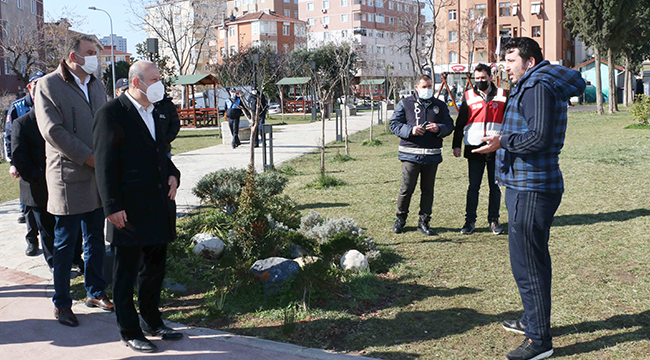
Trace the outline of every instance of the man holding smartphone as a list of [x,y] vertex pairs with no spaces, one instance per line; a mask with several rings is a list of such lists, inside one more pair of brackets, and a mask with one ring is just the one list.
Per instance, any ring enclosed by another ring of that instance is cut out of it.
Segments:
[[398,157],[402,162],[402,183],[398,197],[396,218],[393,229],[394,233],[402,233],[408,215],[411,198],[417,183],[418,175],[420,179],[421,196],[419,216],[417,230],[426,235],[434,235],[434,231],[429,226],[432,211],[435,177],[438,165],[442,160],[442,138],[449,135],[453,130],[454,126],[447,107],[444,103],[433,97],[433,86],[431,78],[426,75],[422,75],[417,78],[414,94],[401,100],[397,105],[390,121],[391,132],[401,138]]

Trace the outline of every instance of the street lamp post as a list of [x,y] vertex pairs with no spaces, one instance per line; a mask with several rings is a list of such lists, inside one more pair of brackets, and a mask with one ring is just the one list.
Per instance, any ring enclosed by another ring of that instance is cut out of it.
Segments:
[[115,76],[115,67],[114,46],[113,41],[114,37],[113,30],[112,18],[108,12],[102,9],[97,8],[93,6],[89,7],[88,8],[88,9],[97,11],[101,11],[107,14],[109,18],[111,31],[111,64],[112,70],[113,96],[115,99],[115,85],[116,81]]

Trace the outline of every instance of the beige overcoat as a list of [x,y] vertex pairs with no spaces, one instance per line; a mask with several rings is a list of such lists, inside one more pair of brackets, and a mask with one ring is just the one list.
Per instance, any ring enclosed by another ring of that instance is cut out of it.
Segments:
[[102,206],[95,176],[95,169],[84,163],[93,152],[93,126],[95,113],[107,100],[103,83],[93,76],[88,84],[89,102],[75,81],[66,64],[62,61],[58,68],[38,81],[35,96],[35,108],[38,127],[46,143],[46,179],[49,196],[47,206],[48,213],[59,216],[80,214],[96,210]]

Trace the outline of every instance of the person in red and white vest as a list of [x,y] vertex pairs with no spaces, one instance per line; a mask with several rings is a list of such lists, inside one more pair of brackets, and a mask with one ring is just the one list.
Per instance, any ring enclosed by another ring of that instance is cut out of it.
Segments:
[[474,71],[475,87],[465,92],[456,123],[452,146],[455,157],[461,157],[461,143],[464,142],[465,146],[464,157],[468,159],[469,187],[467,193],[465,223],[459,232],[470,235],[475,229],[479,191],[485,168],[487,167],[489,187],[488,221],[490,231],[497,235],[503,233],[503,228],[499,222],[499,212],[501,196],[501,191],[495,181],[495,153],[483,154],[473,153],[471,152],[484,144],[480,138],[500,133],[507,97],[506,89],[497,88],[492,81],[493,77],[489,66],[484,64],[478,64]]

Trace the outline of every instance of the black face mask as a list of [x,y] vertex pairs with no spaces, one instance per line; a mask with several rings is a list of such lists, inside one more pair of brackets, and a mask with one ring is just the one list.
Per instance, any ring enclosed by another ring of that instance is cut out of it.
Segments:
[[487,81],[476,81],[476,86],[478,90],[484,91],[488,89],[489,87],[489,82]]

